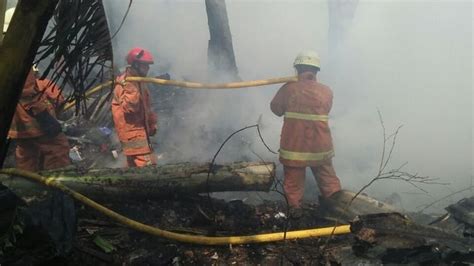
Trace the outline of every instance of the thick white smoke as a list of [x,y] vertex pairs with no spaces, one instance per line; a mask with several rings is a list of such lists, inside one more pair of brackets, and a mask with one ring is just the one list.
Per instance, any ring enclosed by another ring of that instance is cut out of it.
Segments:
[[[329,53],[328,28],[328,7],[326,1],[226,1],[236,59],[241,77],[246,80],[293,75],[292,62],[298,52],[305,49],[315,49],[322,56],[322,70],[319,76],[320,81],[332,87],[335,95],[330,123],[336,147],[335,165],[344,187],[353,190],[358,190],[376,174],[381,154],[383,134],[377,113],[380,109],[388,135],[400,125],[404,125],[398,136],[390,167],[395,168],[408,161],[405,171],[438,178],[449,185],[422,185],[426,193],[408,184],[395,181],[380,181],[370,188],[369,192],[382,198],[395,192],[401,195],[404,208],[414,209],[449,193],[473,185],[473,126],[472,1],[423,1],[359,1],[354,17],[339,47]],[[157,57],[157,63],[151,71],[158,74],[167,70],[177,80],[208,81],[213,79],[207,72],[207,46],[209,35],[204,1],[141,0],[134,1],[124,25],[113,41],[116,65],[123,65],[125,52],[135,45],[150,49]],[[269,104],[279,85],[234,91],[197,91],[192,94],[191,101],[176,107],[176,115],[191,118],[173,134],[167,134],[162,141],[174,143],[181,157],[172,159],[209,161],[225,137],[237,129],[255,123],[261,113],[263,118],[263,136],[273,149],[278,149],[282,120],[270,113]],[[267,160],[277,161],[277,157],[267,152],[254,132],[249,131],[229,143],[221,153],[221,162],[245,158],[258,160],[243,143],[248,143],[250,148]],[[118,28],[129,1],[106,0],[105,4],[112,33]],[[317,191],[312,177],[308,174],[309,191]],[[471,194],[472,190],[449,200]]]

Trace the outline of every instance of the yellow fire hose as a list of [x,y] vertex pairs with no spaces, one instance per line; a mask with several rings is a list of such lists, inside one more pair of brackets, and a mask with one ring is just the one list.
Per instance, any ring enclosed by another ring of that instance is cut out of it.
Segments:
[[[147,82],[162,85],[174,86],[186,88],[191,89],[232,89],[248,87],[252,87],[268,85],[288,82],[297,80],[297,76],[292,76],[290,77],[274,78],[270,79],[249,81],[240,82],[224,83],[206,83],[188,82],[172,80],[167,80],[154,78],[144,77],[130,77],[126,78],[126,81]],[[99,91],[100,91],[108,87],[112,84],[112,81],[108,81],[93,88],[87,91],[85,95],[87,98]],[[63,111],[67,110],[73,107],[75,103],[74,100],[63,107]]]
[[206,245],[219,245],[238,244],[259,243],[279,241],[286,239],[298,239],[346,234],[350,233],[350,225],[342,225],[334,227],[330,227],[293,231],[286,232],[286,238],[284,232],[272,233],[244,236],[212,237],[206,236],[181,234],[168,231],[141,223],[121,215],[99,204],[77,192],[74,191],[63,185],[54,178],[47,178],[35,173],[18,169],[1,169],[0,174],[12,176],[18,176],[30,179],[38,182],[44,185],[58,189],[73,197],[83,203],[124,225],[136,230],[156,236],[166,238],[172,240],[193,244]]

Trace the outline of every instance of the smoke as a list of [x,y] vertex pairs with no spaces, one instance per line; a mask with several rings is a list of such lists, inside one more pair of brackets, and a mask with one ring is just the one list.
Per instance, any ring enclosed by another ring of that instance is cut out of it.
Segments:
[[[472,2],[411,2],[384,3],[360,2],[351,30],[344,45],[340,50],[338,66],[334,66],[333,77],[336,102],[334,112],[337,117],[333,121],[335,142],[338,146],[336,164],[340,176],[351,176],[360,180],[347,183],[355,188],[374,176],[377,165],[373,162],[380,159],[382,143],[381,125],[378,121],[376,108],[380,109],[387,130],[393,132],[398,125],[404,125],[397,141],[392,164],[394,168],[408,161],[405,171],[440,178],[439,182],[448,182],[449,186],[422,186],[430,193],[425,193],[407,184],[391,181],[383,181],[371,188],[371,192],[381,195],[391,191],[398,192],[405,199],[406,207],[414,208],[450,192],[471,186],[473,173],[472,162],[472,126],[473,122],[472,101]],[[338,73],[345,76],[336,82]],[[357,165],[366,167],[355,172]]]
[[[422,185],[424,192],[408,184],[397,181],[379,181],[367,191],[373,195],[383,198],[395,192],[401,195],[404,208],[415,209],[451,192],[473,185],[473,131],[472,2],[468,1],[359,1],[352,21],[342,29],[346,31],[336,45],[328,40],[329,15],[327,1],[226,1],[235,55],[240,76],[247,80],[293,75],[292,62],[298,52],[307,49],[317,50],[323,60],[319,80],[332,88],[335,96],[330,124],[336,149],[335,167],[345,189],[357,190],[373,178],[378,169],[383,141],[382,129],[377,110],[381,112],[387,133],[391,135],[398,126],[403,125],[398,136],[390,167],[394,169],[407,162],[404,170],[424,176],[436,177],[450,185]],[[194,91],[172,90],[181,95],[173,105],[173,113],[161,114],[157,153],[163,153],[163,162],[178,161],[210,161],[224,139],[237,129],[256,123],[258,117],[262,115],[264,138],[274,150],[278,149],[282,119],[275,116],[269,111],[269,104],[279,85],[229,91],[200,90]],[[207,46],[209,35],[204,1],[143,0],[134,2],[120,31],[113,40],[115,63],[119,68],[124,65],[124,55],[133,45],[150,49],[157,58],[149,76],[169,71],[173,80],[212,81],[212,73],[207,74]],[[261,143],[255,130],[251,129],[231,140],[221,152],[218,162],[247,159],[259,160],[254,153],[267,160],[279,161]],[[106,0],[105,5],[112,32],[116,31],[127,8],[128,1]],[[314,181],[308,172],[307,191],[317,191]],[[472,195],[472,191],[451,198],[451,203],[463,196]]]

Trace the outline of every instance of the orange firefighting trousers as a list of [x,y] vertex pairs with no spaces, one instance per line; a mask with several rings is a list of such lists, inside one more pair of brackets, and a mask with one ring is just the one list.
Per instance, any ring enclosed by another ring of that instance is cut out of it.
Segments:
[[16,139],[16,167],[20,169],[34,172],[41,170],[47,170],[65,167],[71,164],[69,156],[69,144],[66,137],[62,132],[55,137],[41,136],[33,138],[28,138]]
[[[305,177],[306,167],[293,167],[284,165],[284,190],[290,207],[296,208],[300,208],[304,192]],[[325,163],[319,166],[310,167],[315,178],[322,196],[326,198],[330,196],[341,189],[340,181],[336,174],[331,162]]]
[[151,165],[156,165],[157,159],[155,154],[151,153],[147,153],[147,154],[134,155],[130,155],[126,156],[127,158],[127,166],[130,167],[143,167]]

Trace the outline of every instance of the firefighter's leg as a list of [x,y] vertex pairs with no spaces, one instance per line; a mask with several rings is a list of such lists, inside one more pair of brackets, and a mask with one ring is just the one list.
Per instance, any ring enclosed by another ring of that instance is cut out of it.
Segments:
[[16,168],[29,171],[35,172],[39,170],[39,161],[40,155],[36,141],[37,137],[32,139],[17,139],[16,142],[15,158],[16,162]]
[[316,180],[319,187],[321,193],[324,198],[328,198],[334,193],[340,191],[341,189],[340,181],[336,174],[332,164],[332,160],[319,166],[311,167],[312,172]]
[[156,160],[156,155],[152,153],[146,153],[148,154],[144,154],[129,156],[127,156],[127,163],[129,167],[143,167],[152,165],[156,165],[157,159]]
[[305,167],[292,167],[284,165],[284,176],[285,174],[284,183],[284,190],[290,207],[295,208],[300,208],[304,192],[305,174]]
[[132,156],[128,155],[126,157],[126,167],[136,167],[134,160],[134,157],[136,156]]
[[69,143],[64,133],[61,133],[56,136],[51,138],[51,137],[44,136],[40,137],[40,151],[43,158],[43,162],[42,169],[47,170],[60,168],[65,167],[71,164],[69,156]]

